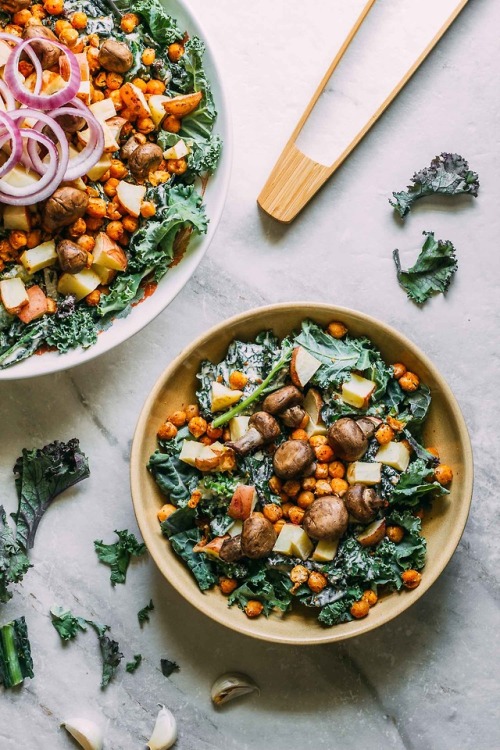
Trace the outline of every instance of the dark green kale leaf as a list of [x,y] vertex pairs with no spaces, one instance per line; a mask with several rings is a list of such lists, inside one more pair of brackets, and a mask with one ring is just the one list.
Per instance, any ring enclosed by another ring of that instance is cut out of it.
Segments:
[[0,683],[7,689],[22,684],[26,677],[34,678],[31,650],[26,622],[24,616],[0,626]]
[[98,540],[94,541],[94,546],[99,560],[111,568],[111,574],[110,579],[113,586],[119,583],[125,583],[127,572],[132,556],[143,556],[146,552],[146,545],[138,541],[133,533],[131,533],[127,530],[115,531],[114,533],[118,536],[118,541],[112,544],[104,544],[102,540]]
[[169,538],[183,532],[191,529],[195,529],[197,513],[195,509],[185,506],[179,508],[169,516],[166,520],[161,523],[161,529],[163,534]]
[[8,590],[9,584],[19,582],[27,571],[31,566],[23,548],[20,543],[16,540],[14,533],[8,524],[3,506],[0,506],[0,602],[5,603],[12,598],[12,593]]
[[143,624],[150,621],[150,617],[149,613],[155,609],[152,598],[149,603],[144,607],[138,611],[137,615],[140,626],[142,627]]
[[202,535],[201,530],[194,528],[174,535],[170,537],[170,542],[175,552],[185,561],[192,572],[198,584],[200,590],[204,591],[210,588],[217,583],[217,577],[213,571],[212,567],[204,554],[197,552],[193,552],[193,548],[201,541]]
[[479,186],[478,174],[469,169],[467,161],[458,154],[442,153],[433,159],[430,166],[414,174],[411,185],[404,191],[393,193],[394,199],[389,201],[402,218],[409,212],[414,202],[423,197],[434,194],[452,195],[469,194],[477,198]]
[[[136,0],[133,5],[133,11],[140,16],[149,29],[155,41],[163,45],[169,45],[181,39],[183,35],[177,24],[176,20],[168,14],[158,0]],[[126,2],[126,9],[129,10],[129,4]]]
[[179,459],[181,447],[181,441],[168,441],[164,451],[155,451],[149,459],[148,468],[160,489],[174,504],[183,507],[187,504],[193,491],[197,488],[202,473]]
[[71,314],[56,314],[48,318],[45,340],[48,345],[56,347],[61,353],[65,353],[70,350],[79,346],[87,348],[95,344],[97,340],[97,328],[94,312],[88,308],[77,306]]
[[285,611],[290,608],[292,600],[292,595],[290,591],[292,584],[288,576],[284,575],[278,571],[262,569],[242,583],[228,598],[228,603],[230,606],[236,603],[243,611],[249,600],[259,600],[264,606],[263,612],[267,617],[274,608]]
[[433,232],[424,232],[426,239],[415,264],[406,271],[402,271],[398,249],[393,250],[393,256],[397,271],[397,277],[400,284],[410,299],[418,304],[422,304],[435,292],[446,292],[455,273],[458,268],[454,245],[449,241],[435,240]]
[[207,491],[213,496],[227,502],[231,500],[238,485],[242,483],[237,477],[227,473],[217,472],[204,475],[198,487],[202,491],[202,495],[205,495]]
[[318,618],[319,623],[324,626],[328,627],[345,622],[351,621],[353,619],[350,613],[350,608],[354,602],[359,600],[363,593],[361,587],[353,586],[348,589],[340,599],[332,603],[325,605],[320,611]]
[[116,279],[111,285],[109,294],[101,296],[101,300],[97,309],[100,316],[104,317],[109,316],[113,313],[124,312],[130,310],[130,305],[132,304],[143,296],[143,291],[140,286],[141,282],[150,270],[147,269],[137,273],[131,273],[119,274]]
[[423,498],[433,495],[440,495],[449,494],[449,491],[436,481],[429,481],[433,475],[434,469],[421,459],[417,459],[410,464],[405,472],[401,474],[399,479],[388,499],[391,506],[400,506],[409,508],[414,507],[420,504]]
[[56,497],[70,487],[89,476],[88,458],[80,451],[79,440],[75,438],[65,443],[57,440],[41,449],[24,450],[14,466],[15,479],[19,503],[15,518],[17,526],[16,539],[26,550],[33,547],[35,535],[41,518],[49,506]]
[[272,455],[264,451],[258,451],[241,458],[239,462],[241,467],[248,477],[246,483],[254,486],[257,492],[258,498],[261,503],[280,503],[280,498],[272,492],[269,486],[269,481],[274,472]]
[[126,667],[125,668],[128,673],[134,673],[136,670],[140,665],[142,661],[142,656],[141,654],[137,654],[133,656],[133,660],[130,662],[126,663]]
[[172,674],[175,672],[180,671],[180,668],[178,664],[163,657],[160,661],[161,670],[163,675],[168,678]]
[[53,606],[50,611],[53,626],[57,631],[63,641],[69,641],[76,637],[79,631],[87,631],[87,621],[83,618],[73,615],[69,609],[57,606]]
[[8,329],[0,332],[0,369],[3,369],[32,355],[42,344],[46,335],[47,325],[47,317],[43,317],[26,325],[17,318],[12,323]]

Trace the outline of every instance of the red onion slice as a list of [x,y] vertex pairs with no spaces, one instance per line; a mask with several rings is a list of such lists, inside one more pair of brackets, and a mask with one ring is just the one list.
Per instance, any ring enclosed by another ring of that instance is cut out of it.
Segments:
[[[71,181],[83,176],[98,162],[102,155],[104,148],[104,135],[102,127],[91,111],[82,104],[82,108],[78,107],[78,115],[87,121],[89,129],[89,141],[79,154],[75,157],[69,160],[68,168],[64,176],[64,181]],[[55,119],[60,116],[67,115],[73,115],[74,111],[69,106],[51,111],[50,116]],[[75,100],[69,103],[74,105]]]
[[[34,67],[36,75],[36,81],[34,91],[35,94],[39,94],[42,84],[43,68],[42,70],[41,62],[37,56],[33,49],[29,48],[25,50]],[[21,38],[9,33],[0,32],[0,39],[14,44],[16,47],[22,42]],[[15,109],[15,103],[12,107],[8,105],[10,109]],[[2,85],[6,85],[2,80]],[[9,90],[7,86],[7,90]]]
[[8,172],[20,161],[23,149],[21,136],[18,127],[11,117],[0,111],[1,141],[0,149],[9,139],[11,142],[11,152],[8,159],[0,168],[0,179]]
[[[19,79],[18,66],[22,51],[31,52],[30,45],[39,38],[32,38],[23,41],[14,48],[7,61],[4,71],[4,80],[17,100],[28,106],[43,110],[47,110],[62,106],[70,101],[78,91],[81,80],[80,68],[76,57],[65,45],[51,40],[50,44],[61,49],[68,59],[70,71],[69,79],[64,87],[57,93],[49,95],[29,92]],[[38,81],[42,81],[42,75],[39,75],[36,65]]]
[[16,102],[14,97],[3,80],[0,79],[0,94],[5,104],[6,110],[12,110],[16,108]]
[[31,129],[20,129],[21,136],[36,140],[44,145],[47,149],[51,157],[49,170],[40,179],[37,183],[32,186],[17,187],[5,182],[6,181],[0,178],[0,201],[9,205],[31,205],[43,201],[51,195],[60,183],[58,175],[60,171],[60,166],[56,147],[52,141],[45,135]]
[[[13,114],[13,119],[20,119],[26,116],[36,118],[37,121],[33,129],[39,132],[47,125],[52,131],[58,144],[61,146],[61,155],[65,150],[66,156],[66,160],[69,160],[69,151],[66,136],[62,128],[53,118],[45,112],[37,112],[30,109],[22,109]],[[39,155],[36,142],[32,141],[28,143],[27,150],[32,163],[33,167],[38,173],[43,174],[47,171],[47,164],[43,162]]]

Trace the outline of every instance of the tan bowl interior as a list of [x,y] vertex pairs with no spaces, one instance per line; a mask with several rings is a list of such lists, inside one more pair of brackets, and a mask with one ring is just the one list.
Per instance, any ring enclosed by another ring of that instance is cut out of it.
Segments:
[[[471,446],[462,414],[450,389],[438,371],[418,348],[397,331],[369,316],[348,309],[311,303],[289,303],[255,309],[228,320],[211,329],[182,352],[164,371],[145,403],[135,432],[131,460],[131,478],[133,502],[139,526],[149,551],[163,575],[178,592],[202,612],[218,622],[239,632],[268,641],[307,645],[338,641],[367,632],[389,621],[409,607],[426,592],[443,570],[457,547],[466,522],[472,495],[473,469]],[[426,444],[439,446],[442,461],[453,466],[454,476],[450,495],[435,501],[433,510],[425,519],[423,528],[428,544],[427,562],[421,584],[416,590],[386,595],[371,611],[367,618],[324,629],[317,623],[313,613],[305,608],[295,609],[283,616],[273,615],[250,621],[237,606],[229,608],[226,600],[218,590],[201,593],[185,564],[172,551],[167,540],[162,536],[156,516],[158,509],[166,502],[146,468],[149,456],[156,448],[156,431],[169,413],[195,400],[196,374],[201,360],[208,359],[217,362],[223,357],[230,342],[235,338],[250,340],[261,330],[272,329],[280,338],[299,326],[302,320],[308,317],[323,325],[333,320],[343,321],[353,335],[367,335],[381,351],[387,362],[402,361],[430,387],[433,399],[425,432]]]

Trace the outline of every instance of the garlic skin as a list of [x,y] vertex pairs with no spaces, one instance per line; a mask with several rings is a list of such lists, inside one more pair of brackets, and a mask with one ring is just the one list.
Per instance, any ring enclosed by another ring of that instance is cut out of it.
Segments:
[[211,690],[211,698],[214,705],[218,706],[226,703],[234,699],[249,693],[254,692],[260,693],[260,690],[256,683],[249,677],[241,673],[227,673],[220,676],[214,683]]
[[172,713],[162,704],[158,704],[160,708],[152,734],[147,744],[148,750],[167,750],[174,745],[177,739],[177,725],[176,720]]
[[60,724],[80,745],[85,750],[102,750],[103,746],[103,733],[100,727],[92,721],[82,718],[72,718]]

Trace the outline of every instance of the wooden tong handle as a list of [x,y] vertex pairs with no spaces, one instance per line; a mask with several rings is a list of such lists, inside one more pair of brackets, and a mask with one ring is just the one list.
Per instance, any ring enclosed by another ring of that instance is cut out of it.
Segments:
[[290,223],[354,149],[400,92],[465,6],[469,0],[460,0],[457,6],[424,50],[383,102],[332,165],[326,166],[311,159],[298,149],[295,142],[323,90],[376,0],[368,0],[361,13],[327,71],[277,161],[257,200],[260,207],[274,218],[283,223]]

